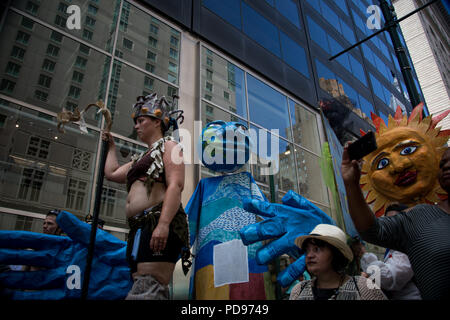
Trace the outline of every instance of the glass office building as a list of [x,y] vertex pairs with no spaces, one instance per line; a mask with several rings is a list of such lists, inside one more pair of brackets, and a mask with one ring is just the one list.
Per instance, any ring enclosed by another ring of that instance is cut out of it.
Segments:
[[[182,141],[191,164],[186,165],[186,178],[182,201],[185,206],[200,179],[217,174],[194,162],[197,120],[203,124],[216,120],[240,122],[264,136],[276,147],[264,152],[257,148],[252,156],[254,161],[240,169],[250,171],[269,199],[269,176],[260,173],[269,160],[277,160],[278,170],[274,176],[279,199],[290,189],[302,194],[338,221],[337,211],[321,170],[322,146],[326,139],[322,118],[325,114],[341,137],[350,139],[359,136],[359,129],[372,129],[371,111],[386,120],[399,104],[407,113],[412,109],[390,38],[385,32],[332,61],[328,58],[376,31],[367,27],[369,0],[166,0],[16,0],[0,4],[0,38],[2,49],[0,53],[0,228],[4,230],[27,230],[41,232],[43,220],[48,209],[63,208],[81,218],[93,212],[95,186],[98,174],[100,135],[105,120],[92,110],[87,115],[88,133],[82,133],[75,125],[66,125],[64,134],[57,130],[56,114],[64,109],[74,111],[102,99],[113,115],[112,133],[116,140],[119,163],[127,163],[132,155],[145,149],[145,145],[137,140],[130,113],[137,96],[155,92],[170,98],[175,94],[179,95],[179,108],[184,110],[185,122],[180,126],[193,134]],[[127,235],[125,215],[126,186],[104,180],[100,216],[106,222],[105,229],[125,241]],[[340,109],[321,113],[320,100],[334,100]],[[74,4],[80,9],[78,17],[71,9]],[[187,284],[178,290],[186,290]]]

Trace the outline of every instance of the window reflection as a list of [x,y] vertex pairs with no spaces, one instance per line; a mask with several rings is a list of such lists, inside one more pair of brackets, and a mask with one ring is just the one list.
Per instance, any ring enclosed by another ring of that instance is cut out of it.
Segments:
[[216,120],[221,120],[227,122],[233,121],[234,122],[238,122],[244,124],[247,128],[248,126],[247,121],[244,120],[229,112],[223,110],[207,103],[203,101],[202,104],[202,110],[201,115],[202,125],[203,129],[206,125],[206,124],[212,122]]
[[202,97],[244,118],[247,118],[245,90],[244,85],[244,71],[203,46],[202,51],[201,78],[202,88]]
[[118,44],[117,42],[116,56],[124,59],[139,67],[148,71],[174,84],[178,84],[178,73],[180,46],[180,32],[176,30],[125,1],[123,6],[122,13],[121,25],[126,26],[119,29]]
[[[105,51],[111,52],[113,41],[115,34],[116,19],[117,19],[120,6],[120,0],[114,0],[108,1],[108,5],[103,6],[88,0],[79,0],[74,3],[80,7],[81,19],[81,30],[67,28],[67,21],[70,15],[66,9],[71,5],[70,1],[39,1],[17,0],[10,3],[16,8],[32,14],[43,21],[64,31],[76,37],[80,38]],[[26,25],[32,25],[33,21],[31,21]]]
[[317,120],[316,115],[293,101],[289,99],[290,117],[291,117],[293,136],[294,142],[301,145],[318,154],[320,154],[320,141]]
[[264,129],[255,126],[251,126],[251,129],[256,133],[257,141],[252,151],[252,159],[253,175],[255,180],[265,184],[270,185],[270,174],[274,175],[274,181],[277,185],[279,190],[283,190],[285,191],[292,190],[297,191],[296,169],[293,150],[294,150],[293,144],[289,143],[282,139],[276,137],[272,135]]
[[35,218],[27,216],[18,215],[5,213],[0,213],[0,230],[12,230],[10,231],[17,230],[30,231],[35,232],[42,233],[43,229],[43,219]]
[[89,209],[98,139],[98,132],[88,129],[88,134],[81,133],[79,129],[74,126],[67,126],[65,134],[60,134],[56,129],[57,122],[55,118],[27,108],[7,102],[2,100],[0,104],[0,114],[6,119],[0,136],[4,147],[0,149],[0,164],[3,178],[0,183],[0,198],[3,206],[32,212],[43,213],[55,208],[63,208],[76,215],[84,218]]
[[309,73],[308,66],[306,62],[307,60],[305,51],[302,46],[301,46],[296,42],[290,38],[284,33],[280,31],[281,44],[283,49],[283,60],[288,64],[298,71],[302,73],[304,76],[309,77]]
[[241,29],[240,0],[230,0],[226,1],[218,0],[202,0],[202,5],[212,11],[237,28]]
[[276,9],[284,16],[293,24],[298,28],[301,28],[299,15],[299,11],[297,1],[293,0],[276,0]]
[[[58,33],[36,23],[32,31],[27,31],[28,37],[28,43],[9,41],[5,41],[4,49],[0,55],[0,69],[9,71],[2,76],[0,92],[53,112],[59,112],[64,108],[72,112],[77,108],[81,111],[89,104],[101,99],[105,99],[107,80],[110,64],[110,58],[94,50],[87,50],[88,48]],[[11,12],[7,16],[3,30],[0,35],[3,40],[11,36],[23,39],[22,31],[18,25],[22,18],[17,14]],[[98,126],[100,118],[93,112],[89,112],[85,119],[88,124]],[[55,34],[59,35],[55,41]],[[32,43],[32,48],[27,45]]]
[[247,75],[248,97],[250,120],[268,129],[278,129],[280,136],[291,139],[290,133],[289,118],[287,106],[287,101],[285,96],[251,75]]
[[320,158],[314,155],[307,151],[300,148],[295,148],[296,161],[297,165],[297,171],[299,182],[299,193],[305,197],[321,203],[325,203],[328,204],[329,202],[327,190],[325,185],[320,167]]
[[352,87],[326,67],[316,59],[316,64],[320,88],[329,94],[340,103],[359,116],[371,124],[373,124],[369,113],[374,109],[368,106],[367,100]]
[[257,42],[265,48],[277,56],[281,58],[280,43],[278,29],[270,22],[260,14],[244,2],[242,2],[243,30],[248,36]]
[[121,62],[117,61],[113,66],[109,100],[108,107],[112,114],[113,120],[112,132],[131,138],[136,138],[134,131],[134,123],[131,117],[132,107],[136,101],[137,96],[146,95],[156,92],[158,96],[165,96],[171,104],[173,95],[177,93],[177,89],[170,86],[165,82],[139,71]]

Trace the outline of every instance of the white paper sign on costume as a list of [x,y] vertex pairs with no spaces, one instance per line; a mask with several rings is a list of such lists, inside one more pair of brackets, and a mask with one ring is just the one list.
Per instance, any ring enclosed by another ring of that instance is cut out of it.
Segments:
[[248,255],[247,248],[241,240],[235,239],[234,240],[215,245],[213,251],[214,279],[214,285],[217,287],[228,284],[248,282],[249,280]]

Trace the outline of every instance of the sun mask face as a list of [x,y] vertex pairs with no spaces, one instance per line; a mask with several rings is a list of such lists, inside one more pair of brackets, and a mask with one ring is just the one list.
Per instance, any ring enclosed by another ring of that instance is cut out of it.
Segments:
[[431,116],[421,120],[417,106],[408,121],[406,116],[401,116],[401,112],[397,111],[395,118],[389,117],[389,124],[387,128],[381,119],[374,119],[377,129],[376,137],[378,149],[364,158],[360,183],[367,196],[366,201],[372,205],[377,216],[382,215],[386,207],[393,202],[399,202],[411,206],[421,203],[433,203],[441,198],[445,193],[441,188],[438,181],[439,162],[444,150],[443,146],[447,142],[449,133],[435,129],[436,122],[432,121]]

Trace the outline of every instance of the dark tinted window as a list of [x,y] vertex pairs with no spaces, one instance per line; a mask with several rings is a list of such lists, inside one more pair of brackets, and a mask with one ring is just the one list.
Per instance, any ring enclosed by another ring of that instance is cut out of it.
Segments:
[[257,42],[265,48],[273,53],[279,57],[281,57],[279,36],[278,33],[278,29],[269,21],[246,4],[242,1],[243,19],[243,31],[251,38]]
[[290,22],[296,26],[296,27],[301,28],[299,16],[299,10],[298,12],[297,2],[292,0],[276,0],[276,7],[279,12],[287,18]]
[[228,22],[237,28],[241,30],[241,23],[240,4],[240,0],[229,0],[225,1],[221,0],[203,0],[203,5]]
[[309,77],[309,74],[305,50],[298,44],[282,32],[280,32],[281,38],[281,43],[283,55],[283,60],[295,69],[300,72],[307,77]]

